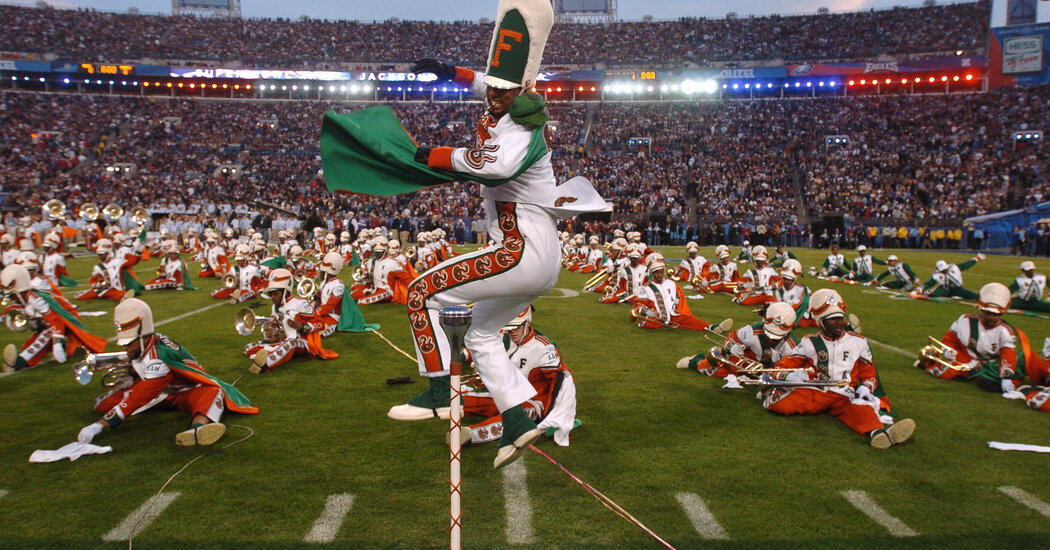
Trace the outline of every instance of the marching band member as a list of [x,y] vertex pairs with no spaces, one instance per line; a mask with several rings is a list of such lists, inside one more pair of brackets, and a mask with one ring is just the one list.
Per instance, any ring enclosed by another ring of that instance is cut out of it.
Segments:
[[31,289],[46,292],[54,296],[60,297],[64,296],[60,289],[48,279],[41,274],[39,267],[39,256],[34,252],[25,251],[21,253],[15,265],[20,265],[26,269],[30,274],[31,280]]
[[202,267],[197,276],[201,278],[214,277],[220,277],[230,270],[225,249],[218,243],[218,236],[212,233],[207,233],[205,239],[205,248],[202,252]]
[[798,341],[790,334],[796,319],[795,312],[790,305],[783,302],[776,302],[768,305],[762,316],[762,321],[751,325],[747,325],[728,334],[721,351],[724,362],[708,357],[703,353],[690,357],[684,357],[676,363],[676,368],[693,370],[706,375],[719,378],[727,378],[727,388],[741,388],[734,375],[742,369],[741,365],[745,361],[759,362],[763,368],[771,368],[793,349]]
[[421,273],[437,265],[438,261],[437,255],[427,244],[429,237],[429,233],[425,232],[421,232],[417,235],[416,258],[416,265],[414,266],[417,272]]
[[857,247],[858,256],[853,261],[852,268],[847,276],[848,279],[862,283],[868,283],[874,279],[873,267],[875,264],[880,265],[887,265],[887,262],[881,260],[867,253],[867,248],[864,244]]
[[930,279],[923,284],[920,296],[925,298],[934,297],[954,297],[975,300],[979,298],[977,293],[963,287],[962,271],[969,269],[985,258],[984,254],[978,254],[973,258],[959,264],[949,264],[943,260],[937,260],[935,270]]
[[[341,254],[344,260],[344,265],[353,265],[356,254],[356,250],[350,239],[351,235],[348,231],[341,231],[339,239],[338,252]],[[359,258],[356,263],[360,263]]]
[[174,289],[179,290],[197,290],[191,284],[188,267],[180,257],[178,245],[175,241],[167,241],[160,247],[164,254],[155,276],[143,286],[147,290]]
[[294,244],[298,244],[292,241],[288,230],[282,230],[278,232],[278,251],[280,256],[287,257],[290,247]]
[[318,255],[323,258],[324,254],[330,251],[338,251],[337,239],[335,233],[327,233],[324,238],[323,245],[324,243],[323,250],[320,251]]
[[994,282],[982,286],[977,301],[978,314],[964,314],[957,319],[943,336],[942,341],[947,347],[942,354],[941,358],[960,367],[954,368],[921,358],[914,364],[937,378],[946,380],[955,379],[976,380],[979,387],[988,391],[1001,391],[1006,398],[1022,398],[1016,391],[1025,375],[1025,357],[1030,354],[1027,338],[1022,332],[1002,321],[1002,315],[1008,309],[1011,295],[1009,289],[1000,283]]
[[[662,257],[657,257],[650,263],[649,272],[653,281],[641,288],[638,299],[635,303],[632,316],[640,328],[653,329],[666,327],[702,331],[708,328],[711,324],[692,315],[683,292],[679,286],[669,279],[665,278],[665,263]],[[732,319],[727,319],[718,325],[715,332],[723,332],[732,326]]]
[[749,241],[744,239],[741,250],[735,260],[739,263],[751,263],[753,256],[753,251]]
[[627,241],[622,237],[614,239],[610,245],[610,250],[605,262],[600,269],[605,275],[604,280],[590,288],[584,288],[585,291],[590,291],[600,293],[605,293],[610,289],[615,287],[618,279],[618,273],[628,265],[628,260],[626,256]]
[[234,257],[236,264],[229,273],[236,277],[236,285],[215,290],[211,294],[212,298],[227,300],[232,304],[245,302],[256,297],[258,292],[266,285],[257,266],[249,263],[249,248],[247,244],[236,244]]
[[587,248],[584,244],[583,237],[581,234],[577,234],[573,237],[572,244],[572,250],[570,254],[568,264],[566,267],[569,271],[578,271],[582,262],[584,261],[587,255]]
[[[358,305],[368,305],[389,302],[406,303],[408,283],[413,279],[405,269],[403,264],[396,258],[397,252],[393,246],[397,241],[388,242],[385,237],[379,237],[376,242],[372,257],[373,264],[371,274],[371,289],[366,289],[357,301]],[[399,245],[395,248],[399,249]]]
[[[363,263],[371,255],[371,245],[369,244],[370,232],[368,229],[363,229],[359,231],[358,237],[354,244],[358,256]],[[417,236],[417,240],[422,240],[424,245],[428,242],[429,236],[426,232],[422,232]]]
[[[71,304],[63,298],[32,288],[30,274],[22,265],[10,265],[0,271],[0,284],[4,294],[12,303],[3,315],[18,311],[26,317],[28,329],[34,333],[23,344],[20,351],[12,344],[8,344],[3,351],[3,372],[37,366],[50,352],[57,363],[64,363],[70,354],[83,345],[90,353],[97,353],[106,347],[106,341],[92,334],[85,329]],[[9,327],[12,320],[8,317]]]
[[288,261],[287,266],[297,277],[304,277],[315,278],[317,272],[315,263],[311,261],[304,256],[303,250],[297,243],[289,248],[287,257]]
[[118,387],[96,399],[94,412],[104,415],[101,419],[81,429],[77,438],[80,443],[89,443],[107,427],[115,429],[131,416],[156,407],[176,409],[191,414],[190,428],[175,435],[175,444],[181,446],[212,445],[225,434],[226,428],[220,421],[223,413],[227,410],[242,414],[258,414],[258,409],[251,406],[249,400],[235,387],[207,374],[190,352],[166,336],[155,332],[152,313],[148,305],[139,299],[129,299],[114,309],[114,322],[117,328],[117,344],[123,346],[130,363],[129,373]]
[[604,251],[599,248],[600,241],[596,235],[589,238],[589,249],[587,249],[586,256],[579,268],[578,272],[584,274],[594,273],[605,263],[606,257]]
[[775,270],[767,265],[768,256],[765,246],[757,245],[751,252],[754,266],[742,275],[737,290],[746,290],[747,294],[740,292],[734,297],[733,301],[741,305],[759,305],[775,301],[774,289],[780,282],[779,276]]
[[221,242],[224,249],[232,252],[236,250],[236,246],[240,243],[235,231],[232,227],[227,227],[222,234],[224,238]]
[[4,267],[15,264],[20,251],[15,246],[15,237],[8,233],[4,233],[3,235],[0,235],[0,263],[2,263]]
[[144,249],[144,245],[138,240],[129,241],[127,236],[117,232],[114,237],[114,256],[123,259],[123,265],[121,271],[121,278],[125,289],[134,295],[144,291],[144,287],[135,274],[132,268],[142,260],[142,253]]
[[293,288],[293,277],[290,271],[282,268],[272,270],[265,290],[272,302],[271,311],[272,322],[279,324],[279,334],[271,342],[264,333],[264,340],[247,344],[244,349],[244,354],[252,359],[253,363],[249,368],[249,373],[258,374],[268,372],[297,356],[308,356],[312,358],[331,359],[338,358],[337,354],[321,347],[321,334],[326,328],[324,321],[315,319],[315,309],[311,303],[294,295]]
[[323,257],[318,269],[320,277],[319,288],[317,289],[318,305],[314,318],[325,326],[321,334],[323,338],[332,335],[337,329],[342,311],[344,296],[348,294],[345,283],[338,277],[344,266],[343,257],[339,252],[329,252]]
[[308,253],[317,256],[323,256],[327,249],[325,239],[325,230],[320,227],[314,227],[312,232],[313,236]]
[[377,293],[376,286],[375,272],[379,260],[386,255],[386,249],[388,245],[388,241],[384,237],[380,237],[375,241],[374,246],[370,251],[368,258],[364,260],[360,267],[361,273],[360,279],[354,281],[350,288],[352,298],[356,300],[360,300],[368,295]]
[[792,259],[799,259],[792,252],[788,251],[781,246],[776,246],[773,258],[770,264],[771,267],[778,268],[782,267],[787,260]]
[[641,263],[642,253],[642,246],[630,243],[627,247],[627,263],[617,270],[615,282],[608,287],[605,294],[600,300],[601,303],[612,303],[635,302],[638,298],[641,289],[649,282],[649,272],[647,267]]
[[1046,290],[1046,275],[1036,273],[1036,265],[1030,261],[1024,261],[1020,267],[1023,275],[1017,276],[1008,289],[1014,294],[1009,307],[1014,309],[1045,312],[1050,312],[1050,304],[1045,301],[1044,297]]
[[847,276],[849,272],[845,265],[845,257],[839,251],[839,246],[836,242],[830,245],[830,253],[826,258],[820,269],[820,276],[825,277],[832,277],[843,278]]
[[113,256],[113,243],[108,239],[101,239],[96,244],[95,251],[101,261],[93,267],[92,274],[89,280],[90,289],[75,295],[75,300],[82,300],[102,298],[118,301],[124,298],[126,293],[122,277],[122,272],[125,259]]
[[737,269],[737,264],[730,259],[730,252],[728,246],[724,245],[719,245],[714,252],[720,261],[711,268],[714,277],[707,288],[707,293],[714,293],[719,292],[731,294],[735,294],[739,282],[741,277]]
[[[407,283],[414,279],[418,274],[413,265],[401,251],[401,246],[399,240],[389,240],[387,255],[398,263],[401,271],[405,272],[407,279],[406,288],[407,293]],[[395,298],[398,294],[395,288]],[[396,302],[403,303],[395,299]]]
[[[1027,405],[1034,410],[1050,412],[1050,337],[1045,339],[1041,357],[1030,349],[1025,336],[1021,341],[1023,349],[1027,351],[1025,362],[1026,373],[1035,385],[1022,385],[1016,389],[1023,395]],[[1023,336],[1024,332],[1018,331],[1019,337]]]
[[656,251],[650,248],[647,244],[642,242],[642,233],[638,231],[627,233],[627,238],[628,242],[637,246],[642,253],[642,258],[647,258]]
[[[847,331],[846,304],[834,290],[822,289],[820,294],[815,293],[810,304],[811,312],[820,329],[819,333],[805,337],[787,356],[776,363],[776,368],[796,369],[785,377],[788,382],[800,385],[789,389],[773,389],[764,393],[763,408],[782,415],[829,413],[858,433],[868,437],[872,447],[885,449],[908,440],[915,431],[915,422],[910,419],[899,420],[885,428],[878,412],[883,403],[875,395],[879,382],[869,344],[863,336]],[[806,382],[815,381],[846,381],[845,387],[805,387]]]
[[76,281],[70,278],[67,270],[65,258],[61,251],[61,246],[62,242],[60,236],[55,233],[49,233],[44,240],[43,246],[46,254],[43,263],[43,275],[51,281],[51,283],[58,287],[63,287],[76,286]]
[[686,245],[687,257],[682,259],[677,271],[677,276],[679,281],[688,281],[693,286],[694,290],[701,290],[692,282],[699,277],[700,286],[705,285],[710,273],[710,263],[702,256],[698,255],[699,247],[696,242],[691,241]]
[[[526,377],[537,393],[522,404],[523,411],[537,424],[537,428],[552,433],[555,442],[561,446],[568,446],[570,433],[574,426],[576,410],[576,390],[571,372],[564,363],[556,345],[532,327],[532,308],[528,307],[522,314],[511,320],[505,328],[504,346],[510,360]],[[466,393],[463,398],[463,414],[489,417],[484,421],[460,428],[461,443],[479,444],[498,440],[502,432],[502,418],[493,399],[483,387]]]
[[801,263],[795,259],[788,259],[783,264],[780,270],[780,283],[773,291],[775,301],[789,304],[795,310],[797,327],[817,326],[809,315],[810,290],[806,285],[796,282],[801,275],[802,269]]
[[[919,286],[923,283],[907,263],[901,262],[896,255],[890,255],[886,261],[887,268],[884,272],[879,274],[875,281],[880,287],[907,291]],[[893,279],[885,282],[882,281],[891,275]]]

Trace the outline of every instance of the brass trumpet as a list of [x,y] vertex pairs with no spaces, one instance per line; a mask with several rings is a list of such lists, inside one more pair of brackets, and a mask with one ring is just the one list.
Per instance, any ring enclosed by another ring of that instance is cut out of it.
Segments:
[[122,378],[131,374],[131,364],[126,352],[112,352],[108,353],[88,354],[83,361],[72,366],[73,373],[76,381],[81,385],[89,384],[95,374],[101,373],[100,381],[103,387],[110,388],[118,386]]
[[46,219],[53,222],[64,220],[66,213],[66,207],[64,203],[57,199],[51,199],[42,206],[43,214]]
[[923,360],[929,361],[953,370],[964,371],[971,371],[974,367],[945,359],[944,356],[951,348],[934,337],[928,336],[929,344],[921,348],[919,352],[919,357]]
[[97,220],[100,214],[99,207],[93,203],[85,203],[80,208],[80,217],[87,222],[93,222]]
[[227,289],[235,289],[238,285],[238,278],[236,274],[232,272],[223,275],[222,280],[223,287]]
[[102,213],[105,220],[110,223],[115,223],[123,216],[124,212],[123,208],[115,203],[110,203],[103,208]]

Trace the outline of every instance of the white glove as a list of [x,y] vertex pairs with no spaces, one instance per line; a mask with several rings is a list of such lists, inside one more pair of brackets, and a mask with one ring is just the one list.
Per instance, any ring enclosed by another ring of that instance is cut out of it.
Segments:
[[982,261],[986,258],[985,254],[981,253],[978,253],[975,257],[978,261]]
[[878,413],[879,400],[873,395],[868,387],[864,385],[860,385],[855,390],[855,397],[851,400],[851,404],[869,406],[875,408]]
[[977,369],[981,367],[981,365],[980,361],[976,359],[972,359],[972,360],[964,364],[972,370]]
[[78,442],[87,444],[92,442],[93,438],[102,432],[104,425],[99,421],[86,426],[79,431],[77,438]]
[[943,358],[947,361],[955,361],[957,357],[957,351],[952,348],[946,348],[943,353]]
[[1023,399],[1026,397],[1021,392],[1017,391],[1012,380],[1008,379],[1003,379],[1001,382],[1002,396],[1006,399]]
[[741,389],[742,386],[735,375],[729,374],[725,379],[726,383],[721,387],[724,389]]
[[868,387],[862,384],[857,387],[855,391],[855,395],[857,399],[866,400],[873,397]]
[[789,373],[786,378],[786,382],[799,383],[803,383],[809,381],[809,377],[808,373],[804,370],[796,370]]

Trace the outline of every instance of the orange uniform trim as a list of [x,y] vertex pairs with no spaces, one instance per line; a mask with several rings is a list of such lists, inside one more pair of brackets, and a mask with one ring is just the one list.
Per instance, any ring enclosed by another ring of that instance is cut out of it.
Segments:
[[455,74],[452,81],[456,84],[463,87],[471,87],[475,78],[475,72],[469,69],[457,66],[455,69]]
[[427,163],[429,167],[439,169],[451,171],[454,170],[452,163],[452,153],[455,149],[451,147],[438,147],[431,150]]

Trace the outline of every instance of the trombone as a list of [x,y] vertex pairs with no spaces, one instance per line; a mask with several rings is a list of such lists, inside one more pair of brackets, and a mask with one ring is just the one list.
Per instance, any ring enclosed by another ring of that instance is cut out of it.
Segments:
[[932,336],[928,336],[929,344],[921,348],[919,352],[920,358],[951,369],[963,372],[973,370],[974,367],[945,359],[944,356],[951,348],[942,342]]
[[590,292],[599,287],[603,284],[610,278],[611,274],[607,269],[605,269],[588,279],[583,286],[583,291]]
[[95,374],[101,373],[100,381],[104,388],[113,388],[118,386],[123,378],[131,373],[131,364],[126,351],[104,353],[88,354],[83,361],[72,366],[73,373],[76,381],[81,385],[89,384]]
[[630,317],[632,321],[639,325],[645,322],[653,322],[667,328],[678,328],[678,324],[676,323],[664,321],[655,315],[650,315],[650,313],[657,313],[650,308],[642,306],[633,308],[630,313]]

